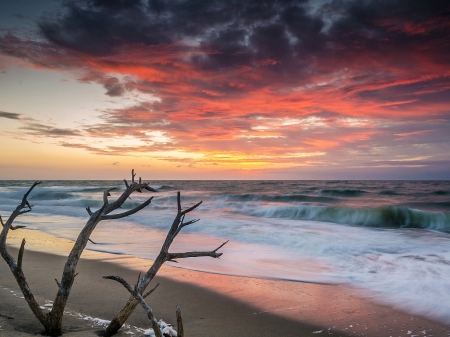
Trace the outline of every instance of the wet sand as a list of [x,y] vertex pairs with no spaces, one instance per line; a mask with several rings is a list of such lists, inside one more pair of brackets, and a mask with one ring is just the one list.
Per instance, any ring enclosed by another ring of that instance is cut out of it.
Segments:
[[[185,332],[189,336],[323,336],[327,335],[342,336],[450,336],[450,327],[426,318],[410,314],[384,304],[377,303],[375,299],[345,285],[331,285],[219,275],[164,266],[150,286],[160,282],[159,288],[147,299],[158,319],[176,325],[175,306],[179,304],[182,310]],[[128,293],[121,285],[113,281],[102,279],[103,275],[119,275],[134,284],[139,271],[145,272],[151,262],[125,255],[116,255],[86,250],[78,266],[78,273],[66,309],[68,313],[64,320],[65,336],[96,336],[103,328],[91,318],[111,320],[128,299]],[[38,231],[24,229],[11,232],[8,239],[10,253],[17,257],[17,249],[23,236],[27,239],[23,265],[25,275],[33,292],[41,305],[53,300],[56,293],[55,278],[60,279],[65,259],[62,255],[69,251],[73,243]],[[43,329],[28,307],[6,263],[0,259],[0,336],[29,336],[42,334]],[[147,329],[150,325],[142,308],[138,307],[127,322],[131,327],[122,329],[119,336],[142,336],[142,330],[134,328]]]

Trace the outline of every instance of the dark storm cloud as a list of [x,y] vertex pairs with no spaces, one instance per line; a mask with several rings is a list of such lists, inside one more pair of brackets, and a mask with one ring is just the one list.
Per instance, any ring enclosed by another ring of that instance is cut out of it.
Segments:
[[[113,6],[116,11],[111,11],[106,1],[89,1],[87,7],[83,6],[81,1],[78,3],[70,3],[67,9],[67,14],[61,18],[55,21],[49,20],[43,21],[38,25],[45,38],[54,43],[68,49],[81,53],[98,56],[110,55],[117,52],[117,47],[131,43],[142,43],[146,45],[154,45],[170,42],[159,26],[153,24],[139,6]],[[114,1],[115,4],[121,1]]]
[[14,119],[19,120],[20,118],[20,114],[7,112],[1,111],[0,112],[0,118]]
[[[183,55],[183,61],[205,71],[220,71],[241,67],[262,68],[275,76],[281,76],[288,85],[305,81],[315,74],[320,74],[348,66],[365,67],[359,62],[368,58],[367,67],[386,66],[393,65],[403,67],[397,58],[401,57],[405,68],[417,63],[416,57],[406,58],[411,53],[427,54],[432,60],[449,64],[450,44],[446,38],[450,32],[449,25],[449,6],[442,1],[437,0],[427,1],[332,1],[321,6],[308,1],[238,1],[190,0],[167,1],[151,0],[147,2],[118,0],[91,0],[76,2],[68,2],[66,14],[55,20],[41,21],[39,28],[48,41],[75,52],[93,56],[111,56],[130,46],[173,46],[187,43],[195,51],[191,56]],[[312,5],[317,7],[315,11],[308,10]],[[120,91],[116,87],[112,92]],[[355,62],[356,52],[359,56]],[[384,61],[379,63],[378,57]]]
[[[413,153],[448,153],[448,149],[438,147],[448,143],[448,123],[427,122],[424,118],[442,119],[448,112],[450,85],[450,37],[449,5],[439,0],[325,0],[321,1],[155,0],[87,0],[66,2],[59,15],[40,20],[39,31],[45,39],[25,40],[10,33],[0,37],[0,53],[19,58],[39,67],[70,69],[81,82],[94,82],[103,86],[109,96],[147,94],[148,100],[129,107],[106,109],[100,115],[101,122],[84,128],[79,133],[92,139],[110,137],[133,137],[149,144],[138,148],[126,146],[95,148],[88,144],[62,144],[104,154],[170,150],[214,153],[218,151],[252,154],[262,152],[268,155],[266,161],[288,158],[304,151],[325,152],[332,162],[354,161],[357,156],[392,158],[414,157]],[[28,133],[40,135],[75,135],[77,131],[30,125]],[[159,133],[168,140],[153,140],[152,132]],[[211,162],[223,162],[211,157]]]

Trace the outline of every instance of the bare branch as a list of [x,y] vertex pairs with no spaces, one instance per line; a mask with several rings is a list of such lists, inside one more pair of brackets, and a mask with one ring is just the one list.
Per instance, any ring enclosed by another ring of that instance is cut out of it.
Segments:
[[129,185],[127,181],[125,180],[127,179],[123,179],[123,180],[125,184],[127,189],[129,188]]
[[180,337],[184,337],[184,332],[182,319],[181,314],[181,309],[179,305],[177,305],[176,308],[177,326],[177,336]]
[[[174,262],[178,258],[206,256],[218,258],[223,254],[216,252],[226,244],[225,242],[213,251],[203,252],[169,253],[169,249],[181,228],[198,221],[198,219],[196,219],[184,222],[185,215],[198,207],[203,202],[200,202],[182,211],[181,202],[181,196],[179,191],[177,194],[177,214],[167,234],[164,242],[158,255],[151,266],[142,277],[136,289],[137,293],[143,293],[145,289],[153,279],[163,264],[168,261]],[[131,314],[135,308],[140,302],[133,295],[127,302],[120,312],[115,317],[104,331],[104,337],[110,337],[117,333],[117,332]],[[148,184],[143,184],[143,186],[148,186]]]
[[228,241],[227,241],[220,245],[219,247],[212,251],[198,251],[179,253],[168,253],[167,256],[167,261],[172,261],[170,260],[176,259],[194,257],[202,257],[207,256],[215,258],[218,258],[224,254],[222,253],[217,253],[217,251],[225,245]]
[[132,169],[132,183],[134,183],[134,177],[137,175],[134,173],[134,169]]
[[199,206],[202,202],[201,200],[199,203],[198,201],[198,203],[194,205],[189,208],[182,211],[181,214],[186,214],[190,212]]
[[156,190],[149,186],[148,186],[147,182],[146,184],[143,184],[142,188],[152,192],[156,192]]
[[4,226],[5,225],[1,216],[0,214],[0,222],[2,226],[3,228]]
[[39,184],[41,184],[41,182],[36,181],[30,188],[26,193],[23,198],[22,201],[22,202],[25,206],[26,203],[31,209],[31,206],[29,206],[27,199],[28,196],[35,187]]
[[136,283],[134,289],[137,289],[137,286],[139,283],[141,275],[141,272],[139,272],[138,278]]
[[94,244],[98,244],[90,239],[87,240]]
[[181,227],[184,227],[197,222],[201,220],[199,219],[194,219],[189,221],[185,223],[183,223],[182,222]]
[[103,201],[106,206],[108,203],[108,199],[107,197],[112,195],[109,192],[116,189],[117,188],[111,188],[109,189],[105,191],[104,190]]
[[161,283],[157,283],[152,289],[142,296],[144,299],[149,296],[149,295],[155,291],[160,284]]
[[[26,213],[30,211],[32,207],[27,200],[27,197],[36,186],[42,182],[40,182],[36,181],[23,196],[21,204],[18,205],[13,213],[11,214],[6,223],[7,224],[9,228],[7,230],[5,234],[5,236],[7,232],[12,226],[12,224],[16,217],[22,214]],[[30,208],[27,210],[21,210],[26,207]]]
[[228,240],[222,244],[217,248],[213,251],[216,252],[226,244],[230,241]]
[[132,288],[124,279],[118,276],[114,276],[110,275],[111,276],[103,276],[103,278],[108,279],[114,280],[122,284],[141,305],[144,309],[145,310],[148,317],[152,323],[152,327],[155,333],[156,337],[162,337],[162,335],[156,319],[154,315],[153,314],[151,307],[149,307],[142,296],[137,290]]
[[139,178],[139,184],[141,185],[142,184],[142,180],[140,176]]
[[145,202],[129,211],[117,214],[107,215],[103,215],[101,218],[101,220],[106,220],[119,219],[133,214],[139,211],[149,205],[153,198],[154,197],[152,197],[145,201]]
[[59,281],[55,278],[55,281],[59,289],[61,286],[61,285]]
[[181,230],[182,228],[197,222],[201,219],[197,219],[191,220],[185,223],[183,222],[184,218],[184,215],[181,221],[181,223],[178,229],[177,230],[175,235],[179,235],[178,234]]
[[10,230],[16,230],[21,228],[25,228],[27,227],[23,225],[20,225],[16,226],[10,226]]
[[89,215],[92,216],[93,214],[93,213],[90,208],[91,207],[87,206],[86,209]]
[[21,269],[22,271],[22,263],[24,251],[25,243],[26,243],[25,238],[22,241],[21,245],[18,255],[17,269],[18,267],[20,271]]

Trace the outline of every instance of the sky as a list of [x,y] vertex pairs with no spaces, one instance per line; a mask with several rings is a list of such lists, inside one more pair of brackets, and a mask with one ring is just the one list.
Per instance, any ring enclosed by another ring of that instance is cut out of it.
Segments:
[[277,1],[207,0],[0,0],[0,179],[128,179],[132,168],[145,180],[174,179],[450,179],[450,3],[439,0],[281,0]]

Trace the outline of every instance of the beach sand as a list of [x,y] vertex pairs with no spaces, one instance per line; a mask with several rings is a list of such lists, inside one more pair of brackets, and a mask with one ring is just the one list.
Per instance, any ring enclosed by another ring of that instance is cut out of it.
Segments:
[[[345,285],[332,285],[261,279],[205,273],[167,266],[163,266],[152,284],[160,283],[158,289],[146,299],[157,318],[176,325],[175,305],[181,306],[185,332],[187,336],[326,336],[330,335],[337,336],[450,336],[450,326],[399,310],[389,305],[377,303],[376,298],[366,296],[360,291]],[[96,336],[103,327],[92,319],[111,320],[129,298],[127,291],[117,282],[103,279],[103,275],[119,275],[133,285],[140,271],[145,272],[151,262],[126,255],[116,255],[85,250],[78,266],[78,273],[66,309],[67,313],[63,323],[65,336]],[[23,265],[24,273],[37,300],[43,305],[54,299],[57,285],[54,279],[60,279],[65,259],[61,254],[67,254],[73,243],[36,230],[21,229],[10,233],[8,239],[10,253],[16,256],[20,242],[25,236],[27,242]],[[6,263],[0,260],[0,336],[29,336],[42,334],[43,329],[28,307]],[[138,307],[127,322],[130,327],[122,329],[118,336],[143,336],[142,329],[148,329],[150,324],[142,308]]]

